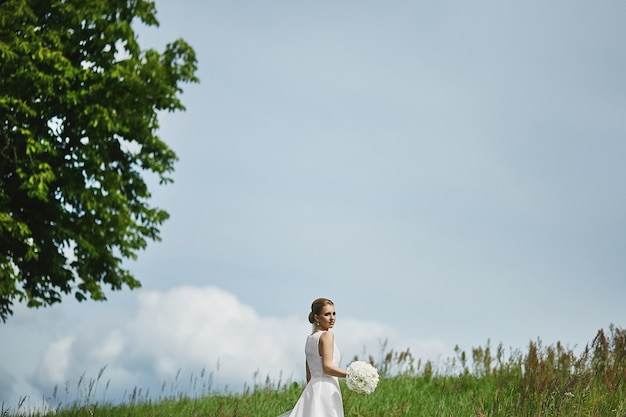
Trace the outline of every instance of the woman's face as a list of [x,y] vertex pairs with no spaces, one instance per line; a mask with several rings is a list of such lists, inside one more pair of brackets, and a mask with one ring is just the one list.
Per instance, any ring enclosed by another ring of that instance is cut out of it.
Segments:
[[316,315],[316,320],[319,324],[317,327],[322,330],[327,330],[333,327],[336,319],[336,314],[334,306],[330,304],[326,304],[322,309],[320,313]]

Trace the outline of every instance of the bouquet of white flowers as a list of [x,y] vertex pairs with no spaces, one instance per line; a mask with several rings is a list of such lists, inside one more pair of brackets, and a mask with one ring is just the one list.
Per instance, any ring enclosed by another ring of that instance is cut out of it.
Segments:
[[357,393],[370,394],[376,389],[379,380],[379,376],[376,368],[368,363],[360,361],[353,361],[347,368],[346,382],[349,389]]

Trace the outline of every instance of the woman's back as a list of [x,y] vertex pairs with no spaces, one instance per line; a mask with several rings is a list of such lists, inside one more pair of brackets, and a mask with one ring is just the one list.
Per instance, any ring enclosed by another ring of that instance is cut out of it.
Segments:
[[[331,377],[323,373],[322,358],[319,351],[319,342],[321,335],[325,332],[319,331],[308,336],[306,341],[305,348],[306,359],[308,364],[311,375],[311,378],[319,378],[323,376],[338,379],[335,377]],[[333,363],[338,366],[341,359],[341,355],[336,345],[333,348]]]

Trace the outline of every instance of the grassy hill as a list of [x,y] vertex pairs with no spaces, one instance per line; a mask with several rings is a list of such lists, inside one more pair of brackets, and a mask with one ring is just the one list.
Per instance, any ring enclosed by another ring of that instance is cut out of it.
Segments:
[[[376,392],[370,395],[355,394],[342,385],[346,416],[370,417],[377,416],[391,417],[400,416],[425,417],[448,416],[530,416],[601,416],[626,417],[626,330],[611,326],[608,331],[600,330],[589,346],[579,355],[558,343],[554,346],[542,346],[540,342],[531,342],[526,351],[505,352],[501,345],[494,348],[489,345],[472,349],[469,354],[457,348],[455,357],[442,364],[424,363],[415,359],[409,351],[387,351],[380,362],[375,364],[382,376]],[[34,417],[53,415],[60,417],[228,417],[232,416],[275,417],[289,409],[295,404],[303,388],[295,383],[285,386],[274,386],[269,380],[263,385],[257,385],[240,394],[226,395],[211,394],[200,398],[188,398],[181,394],[156,401],[132,401],[119,405],[78,402],[71,406],[45,412],[24,412],[20,410],[2,410],[2,417],[11,417],[24,414]]]

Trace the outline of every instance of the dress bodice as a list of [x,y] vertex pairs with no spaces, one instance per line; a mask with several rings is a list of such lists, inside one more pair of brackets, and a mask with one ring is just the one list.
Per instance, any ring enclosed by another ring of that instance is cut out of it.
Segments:
[[[318,378],[324,376],[322,362],[322,358],[319,352],[319,340],[324,331],[318,331],[308,336],[305,346],[305,350],[306,358],[312,378]],[[333,349],[333,365],[339,366],[341,359],[341,355],[335,343]]]

